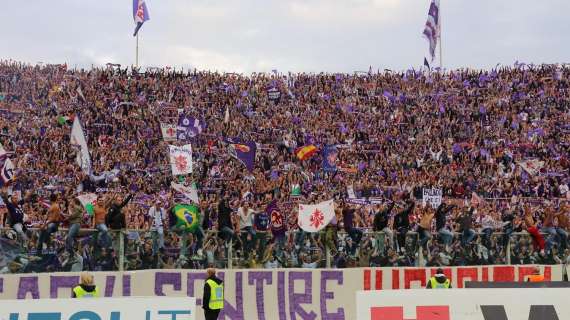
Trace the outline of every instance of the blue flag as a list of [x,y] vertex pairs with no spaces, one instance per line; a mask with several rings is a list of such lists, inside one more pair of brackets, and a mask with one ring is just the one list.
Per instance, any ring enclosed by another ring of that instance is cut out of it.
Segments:
[[323,151],[323,155],[322,164],[323,169],[328,172],[336,171],[337,169],[338,150],[337,150],[336,146],[332,145],[330,146],[326,146]]
[[139,29],[141,28],[145,21],[150,20],[148,10],[146,5],[145,0],[133,0],[133,18],[136,24],[135,30],[133,36],[137,36]]

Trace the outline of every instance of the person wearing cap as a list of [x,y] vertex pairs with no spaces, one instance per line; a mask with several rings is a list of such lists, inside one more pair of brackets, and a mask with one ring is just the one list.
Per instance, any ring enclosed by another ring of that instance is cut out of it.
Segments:
[[431,277],[428,282],[426,286],[426,289],[448,289],[452,288],[450,280],[446,277],[443,271],[443,269],[439,268],[436,271],[436,272],[435,276]]
[[80,284],[73,288],[72,293],[72,298],[95,298],[99,297],[99,289],[94,283],[94,278],[92,274],[87,273],[83,273],[80,277]]
[[527,282],[544,282],[544,275],[541,274],[540,269],[541,268],[535,267],[533,271],[533,274],[528,277]]
[[217,320],[220,312],[224,306],[224,293],[223,282],[221,279],[217,278],[215,274],[216,272],[214,268],[208,268],[206,272],[208,276],[204,285],[203,300],[203,304],[202,308],[204,309],[205,320]]

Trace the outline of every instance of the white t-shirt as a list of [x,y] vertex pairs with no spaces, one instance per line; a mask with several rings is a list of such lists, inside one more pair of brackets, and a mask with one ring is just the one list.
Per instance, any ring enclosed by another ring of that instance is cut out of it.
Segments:
[[165,213],[163,208],[158,208],[158,209],[154,206],[152,206],[149,210],[148,214],[153,220],[153,227],[157,228],[162,227],[163,227],[163,222]]
[[253,219],[255,211],[254,210],[250,208],[245,213],[243,207],[238,208],[238,214],[240,221],[240,228],[243,229],[247,227],[252,227],[253,225]]

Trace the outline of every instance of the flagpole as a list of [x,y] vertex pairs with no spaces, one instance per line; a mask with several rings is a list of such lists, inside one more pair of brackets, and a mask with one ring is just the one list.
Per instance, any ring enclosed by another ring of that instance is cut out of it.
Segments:
[[439,37],[439,56],[440,68],[443,72],[442,46],[442,38],[441,34],[442,24],[442,18],[441,3],[440,1],[438,17],[439,21],[438,33]]
[[136,40],[136,61],[135,65],[138,69],[139,61],[139,36],[137,31]]

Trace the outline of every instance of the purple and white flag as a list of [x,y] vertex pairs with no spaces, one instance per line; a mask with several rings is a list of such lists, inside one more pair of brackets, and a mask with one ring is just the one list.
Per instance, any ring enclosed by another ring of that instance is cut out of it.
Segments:
[[183,141],[189,138],[194,138],[202,132],[205,127],[205,123],[196,118],[191,117],[181,114],[179,118],[177,129],[177,139]]
[[8,158],[8,154],[3,147],[1,143],[0,146],[0,187],[5,185],[12,181],[14,177],[14,173],[15,169],[13,164],[9,157]]
[[133,18],[136,24],[135,30],[133,36],[137,36],[139,29],[141,28],[145,21],[150,20],[149,13],[146,5],[145,0],[133,0]]
[[423,34],[427,39],[429,43],[429,49],[432,61],[434,60],[435,56],[435,50],[437,46],[437,42],[440,34],[439,7],[439,0],[432,0],[431,3],[428,14],[428,16],[423,33]]

